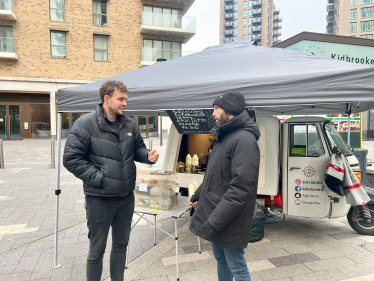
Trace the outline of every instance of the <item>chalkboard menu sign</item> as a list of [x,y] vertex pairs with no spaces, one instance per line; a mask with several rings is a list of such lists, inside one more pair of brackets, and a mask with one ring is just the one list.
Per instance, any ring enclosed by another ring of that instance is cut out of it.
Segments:
[[[173,123],[176,128],[180,134],[209,134],[211,129],[215,126],[216,123],[213,117],[212,118],[213,109],[197,109],[193,110],[166,110]],[[254,108],[247,108],[247,111],[251,118],[256,122],[256,114]]]

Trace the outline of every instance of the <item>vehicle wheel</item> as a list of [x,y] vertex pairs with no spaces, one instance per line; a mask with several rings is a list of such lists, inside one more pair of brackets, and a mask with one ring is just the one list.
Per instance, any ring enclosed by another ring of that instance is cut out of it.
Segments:
[[350,225],[354,230],[360,234],[365,235],[374,235],[374,205],[366,205],[366,206],[370,211],[372,218],[371,222],[367,224],[367,222],[362,220],[356,221],[353,220],[353,216],[355,208],[355,207],[352,206],[349,211],[347,215],[347,218]]

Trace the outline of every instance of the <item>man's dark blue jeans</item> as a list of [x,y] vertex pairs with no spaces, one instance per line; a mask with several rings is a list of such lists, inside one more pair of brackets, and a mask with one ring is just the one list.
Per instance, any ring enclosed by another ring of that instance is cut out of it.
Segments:
[[119,197],[109,198],[105,197],[85,196],[86,202],[86,209],[87,225],[89,230],[88,237],[90,241],[89,254],[88,254],[86,271],[87,281],[100,281],[101,279],[103,264],[103,258],[105,251],[110,226],[112,226],[112,246],[110,260],[110,273],[112,281],[124,281],[124,274],[126,258],[126,251],[129,239],[131,228],[131,224],[134,208],[134,194],[132,193],[125,197]]

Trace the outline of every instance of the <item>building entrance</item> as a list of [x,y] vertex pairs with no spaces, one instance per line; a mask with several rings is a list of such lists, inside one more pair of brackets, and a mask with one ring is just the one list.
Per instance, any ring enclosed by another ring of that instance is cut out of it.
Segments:
[[21,106],[18,104],[0,104],[0,139],[5,139],[9,140],[11,139],[13,140],[22,139],[21,128]]

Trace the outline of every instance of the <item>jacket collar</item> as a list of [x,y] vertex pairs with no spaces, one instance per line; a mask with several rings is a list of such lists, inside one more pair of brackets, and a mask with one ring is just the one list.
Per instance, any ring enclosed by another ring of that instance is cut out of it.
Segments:
[[[96,110],[96,115],[98,122],[99,126],[104,130],[110,132],[115,132],[111,126],[110,125],[109,121],[106,117],[105,110],[103,106],[103,103],[101,103],[97,105]],[[116,122],[118,122],[119,128],[120,130],[124,125],[125,123],[129,121],[129,119],[124,115],[118,115],[117,118]]]
[[226,135],[238,130],[243,129],[247,126],[246,125],[250,118],[246,110],[245,109],[242,113],[228,120],[221,125],[221,126],[213,128],[214,129],[215,129],[217,135],[217,139],[220,140]]

